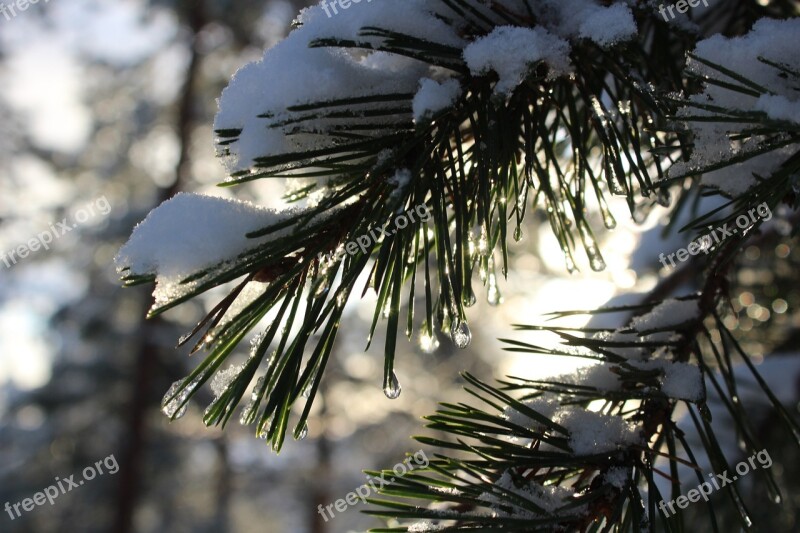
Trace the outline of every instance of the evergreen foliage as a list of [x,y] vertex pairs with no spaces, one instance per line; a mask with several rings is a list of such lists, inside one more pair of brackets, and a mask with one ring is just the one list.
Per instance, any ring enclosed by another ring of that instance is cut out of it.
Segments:
[[[205,411],[207,425],[226,425],[243,399],[249,399],[241,418],[279,451],[288,432],[300,439],[341,324],[345,302],[372,288],[378,296],[369,339],[384,320],[384,389],[390,397],[399,393],[393,365],[399,335],[430,337],[438,330],[449,334],[457,345],[467,345],[471,336],[465,312],[485,285],[490,303],[498,303],[498,280],[508,273],[510,247],[518,246],[524,216],[540,212],[559,242],[568,269],[575,269],[575,253],[585,253],[596,271],[606,268],[591,220],[602,220],[608,230],[617,224],[607,202],[611,196],[625,197],[631,217],[641,219],[655,204],[693,213],[684,230],[701,239],[763,203],[771,212],[798,207],[800,124],[759,109],[740,110],[690,98],[711,86],[751,98],[774,95],[774,88],[693,53],[697,42],[712,34],[742,35],[761,17],[787,18],[799,15],[792,1],[717,0],[693,25],[666,23],[651,2],[627,2],[639,31],[634,38],[609,44],[586,38],[570,40],[571,75],[555,75],[546,60],[533,65],[508,95],[495,91],[500,79],[495,71],[476,74],[466,62],[463,49],[433,35],[418,36],[397,31],[391,23],[361,27],[357,38],[317,37],[308,46],[341,50],[354,55],[379,52],[416,60],[457,80],[461,91],[454,103],[420,120],[414,120],[414,93],[389,91],[310,101],[278,111],[254,109],[267,129],[279,131],[301,148],[256,158],[252,167],[234,172],[226,186],[275,177],[297,182],[286,199],[305,206],[283,220],[248,235],[269,242],[181,280],[186,289],[152,309],[153,316],[215,287],[238,280],[236,287],[181,343],[199,335],[195,350],[208,352],[203,362],[164,399],[168,414],[177,417],[197,387],[212,379],[247,334],[269,315],[272,321],[256,339],[249,360]],[[691,260],[700,290],[686,299],[695,309],[679,321],[658,322],[659,308],[686,273],[680,269],[669,274],[640,305],[579,311],[587,314],[626,313],[623,328],[574,330],[552,326],[518,326],[556,334],[563,344],[555,349],[506,339],[508,350],[591,359],[613,384],[584,375],[540,382],[512,376],[493,385],[469,374],[464,376],[479,406],[444,403],[428,424],[451,438],[417,437],[420,442],[445,450],[426,471],[410,473],[383,490],[375,515],[429,521],[377,531],[583,531],[684,530],[681,513],[667,518],[656,505],[682,495],[683,468],[703,453],[718,473],[732,468],[734,460],[714,435],[710,396],[730,414],[747,456],[765,448],[737,394],[737,365],[745,365],[796,443],[800,445],[800,427],[763,380],[730,323],[730,275],[747,243],[761,231],[762,220],[751,220],[747,227]],[[449,26],[469,44],[504,26],[538,28],[547,11],[536,1],[438,0],[430,3],[430,16]],[[734,196],[702,184],[702,175],[738,165],[763,154],[777,154],[781,163],[742,195]],[[731,143],[741,148],[705,165],[692,164],[699,123],[723,125]],[[578,441],[581,428],[598,424],[603,432],[618,423],[637,428],[637,439],[621,438],[589,450]],[[771,57],[758,58],[799,91],[800,71]],[[750,513],[735,484],[724,488],[745,530],[752,529]],[[245,132],[240,129],[217,130],[220,154],[226,158]],[[384,236],[353,253],[335,255],[337,250],[380,227]],[[704,446],[695,450],[678,424],[677,413],[685,411]],[[724,194],[730,200],[712,212],[696,212],[699,197]],[[432,216],[398,228],[397,217],[422,204]],[[676,386],[669,373],[680,370],[699,377],[696,388]],[[780,490],[767,469],[757,476],[776,501]],[[128,286],[155,281],[155,275],[125,272]],[[703,502],[710,530],[720,530],[713,503]],[[258,294],[231,312],[238,297],[253,286]],[[655,479],[667,478],[671,492],[663,494]],[[309,138],[320,138],[316,149],[306,149]],[[682,172],[668,171],[680,161]],[[358,284],[368,274],[368,289]],[[296,403],[302,415],[291,418]]]

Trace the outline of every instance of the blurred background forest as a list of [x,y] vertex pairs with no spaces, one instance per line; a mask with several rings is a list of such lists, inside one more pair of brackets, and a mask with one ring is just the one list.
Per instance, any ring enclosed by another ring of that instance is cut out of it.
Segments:
[[[464,401],[458,373],[467,370],[485,379],[511,374],[533,378],[570,371],[575,361],[549,361],[504,352],[498,338],[534,339],[512,331],[514,323],[542,323],[548,311],[595,308],[623,293],[641,293],[657,285],[658,253],[685,245],[685,236],[662,236],[652,229],[666,211],[655,206],[641,226],[631,222],[621,206],[618,230],[603,235],[607,272],[568,274],[557,243],[541,217],[530,216],[508,280],[499,283],[505,302],[491,310],[484,293],[470,313],[474,343],[462,351],[442,336],[439,347],[403,341],[398,349],[398,372],[404,391],[398,400],[388,400],[382,392],[382,349],[364,350],[374,296],[349,310],[349,324],[343,329],[305,440],[288,443],[280,455],[273,454],[248,428],[206,429],[200,420],[204,406],[193,403],[183,418],[171,424],[160,410],[160,400],[172,382],[186,375],[197,362],[175,344],[226,291],[216,291],[203,301],[190,302],[156,320],[144,319],[151,302],[150,287],[121,290],[112,259],[133,228],[153,207],[180,190],[243,198],[272,207],[280,205],[284,183],[268,179],[233,189],[217,188],[225,172],[215,157],[211,129],[217,98],[233,73],[287,33],[298,10],[311,2],[287,1],[52,0],[35,4],[12,18],[0,17],[0,111],[0,251],[6,252],[102,197],[111,207],[43,249],[7,267],[0,262],[0,504],[19,501],[113,453],[121,467],[15,520],[0,515],[0,531],[229,532],[358,532],[381,524],[353,507],[326,523],[316,509],[340,498],[366,481],[361,469],[390,467],[420,448],[408,436],[424,433],[421,416],[434,412],[437,401]],[[800,322],[789,310],[798,288],[778,285],[780,274],[758,269],[760,256],[773,250],[763,246],[748,253],[746,276],[736,281],[744,332],[760,327],[748,346],[755,355],[798,345],[784,334],[797,328]],[[782,393],[787,402],[796,402],[797,373],[790,373]],[[782,244],[773,248],[790,271],[798,253]]]

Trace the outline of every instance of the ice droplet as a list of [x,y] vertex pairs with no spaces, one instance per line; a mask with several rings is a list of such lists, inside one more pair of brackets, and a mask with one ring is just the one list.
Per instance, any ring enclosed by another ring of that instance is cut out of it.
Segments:
[[296,440],[303,440],[308,437],[309,430],[308,426],[306,423],[301,430],[297,435]]
[[577,268],[571,255],[569,251],[565,251],[565,262],[568,273],[572,274],[576,272]]
[[489,283],[487,295],[487,299],[488,303],[492,306],[498,306],[503,302],[503,298],[498,286],[495,274],[491,274],[489,279]]
[[386,397],[393,400],[398,398],[402,392],[402,388],[396,375],[393,370],[389,378],[389,381],[384,388],[384,393]]
[[466,321],[460,321],[458,324],[451,328],[451,337],[454,343],[457,346],[462,349],[468,347],[471,341],[471,331]]
[[257,435],[259,439],[265,440],[268,438],[269,430],[272,424],[274,418],[274,414],[268,418],[264,423],[264,424],[259,427]]
[[253,357],[257,351],[260,345],[266,336],[266,331],[262,331],[250,340],[250,356]]
[[463,295],[462,300],[464,307],[471,307],[475,305],[477,301],[476,296],[471,286],[468,286],[466,289],[467,292]]
[[256,383],[252,390],[249,401],[243,409],[240,418],[240,425],[249,425],[259,397],[259,391],[263,385],[264,381],[264,376],[258,378]]
[[248,403],[241,413],[239,420],[240,425],[245,426],[249,425],[250,421],[250,417],[253,410],[254,404]]
[[419,345],[421,350],[425,353],[429,354],[434,352],[439,346],[439,342],[437,338],[434,334],[428,332],[427,330],[423,330],[420,334],[419,339]]
[[518,242],[522,239],[523,234],[522,230],[520,226],[517,226],[514,231],[514,235],[513,236],[515,241]]
[[325,296],[329,292],[330,288],[330,285],[326,282],[328,281],[322,281],[316,289],[315,293],[315,297],[318,298]]
[[610,212],[606,212],[603,216],[604,224],[607,229],[612,230],[616,228],[617,227],[617,223],[615,218],[614,217]]
[[484,256],[488,253],[489,249],[489,243],[487,233],[485,228],[481,228],[480,237],[478,243],[478,250],[481,255]]
[[187,410],[188,404],[185,402],[200,382],[200,377],[198,376],[178,393],[184,383],[186,378],[175,381],[170,387],[162,400],[161,409],[164,414],[172,419],[178,419],[184,416]]
[[596,272],[603,272],[606,268],[606,264],[602,256],[598,254],[593,254],[590,258],[590,265],[592,269]]
[[347,301],[347,294],[343,292],[339,294],[338,294],[336,298],[336,307],[340,309],[344,307]]

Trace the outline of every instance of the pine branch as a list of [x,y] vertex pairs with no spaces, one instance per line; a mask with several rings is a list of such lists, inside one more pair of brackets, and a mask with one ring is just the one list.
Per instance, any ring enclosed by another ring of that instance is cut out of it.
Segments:
[[[492,71],[477,76],[470,71],[460,50],[431,36],[424,39],[377,26],[362,28],[359,40],[317,38],[309,46],[382,52],[413,58],[435,68],[447,68],[461,87],[461,96],[450,106],[421,121],[411,122],[413,93],[378,93],[307,102],[277,112],[261,110],[263,125],[292,139],[317,138],[319,148],[258,157],[252,169],[237,171],[226,186],[275,177],[316,179],[291,194],[295,202],[317,195],[316,205],[274,226],[250,234],[254,238],[270,237],[291,228],[291,232],[183,280],[178,296],[161,303],[150,312],[155,316],[212,288],[237,280],[250,286],[265,282],[257,297],[236,316],[222,318],[238,296],[232,292],[195,330],[208,353],[203,363],[164,399],[169,414],[179,414],[195,389],[211,379],[247,333],[271,312],[281,316],[266,331],[241,373],[207,411],[206,423],[225,424],[245,394],[248,382],[267,366],[253,394],[260,415],[254,419],[250,410],[243,421],[257,421],[257,431],[279,449],[285,435],[289,411],[304,389],[309,395],[305,412],[313,399],[333,343],[346,301],[359,291],[355,281],[370,267],[370,285],[379,295],[369,339],[382,318],[386,318],[384,389],[395,395],[394,357],[403,300],[414,301],[417,270],[424,269],[425,309],[420,335],[428,338],[437,327],[463,347],[471,338],[464,309],[475,302],[474,274],[477,270],[493,302],[499,299],[496,268],[505,276],[508,266],[508,222],[515,224],[514,237],[519,240],[525,213],[537,207],[544,209],[571,271],[574,267],[574,249],[580,242],[596,270],[606,267],[585,212],[591,195],[599,204],[606,227],[616,226],[607,201],[608,193],[625,195],[633,211],[637,195],[652,196],[655,181],[664,175],[662,158],[647,154],[675,150],[671,136],[652,129],[663,122],[664,108],[653,89],[640,81],[643,70],[651,77],[661,70],[656,46],[643,44],[648,38],[607,49],[587,40],[576,42],[570,57],[576,68],[571,77],[552,77],[546,63],[532,64],[528,77],[503,99],[493,91],[499,79]],[[512,21],[522,27],[537,24],[529,13],[487,9],[481,2],[441,2],[451,14],[442,20],[473,41]],[[245,132],[237,128],[218,129],[220,156],[229,156]],[[380,228],[386,233],[355,253],[336,257],[341,248]],[[430,220],[417,220],[397,229],[398,214],[421,206],[430,214]],[[126,275],[127,285],[153,282],[153,275]],[[396,186],[395,175],[408,171],[412,178],[406,186]],[[415,313],[408,307],[405,334],[411,337]],[[295,425],[295,436],[304,432],[305,415]],[[647,25],[653,14],[643,10],[636,14]],[[265,357],[271,342],[279,343],[272,357]],[[608,109],[608,101],[621,102],[619,109]],[[679,83],[665,71],[663,79]],[[603,153],[599,162],[591,153]]]

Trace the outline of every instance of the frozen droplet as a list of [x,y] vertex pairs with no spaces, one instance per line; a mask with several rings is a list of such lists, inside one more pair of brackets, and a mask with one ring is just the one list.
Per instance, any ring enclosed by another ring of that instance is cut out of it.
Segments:
[[384,388],[384,393],[388,399],[397,399],[400,395],[402,391],[402,388],[396,375],[393,370],[388,381]]
[[600,272],[606,270],[606,264],[602,256],[598,254],[590,256],[590,265],[592,269],[596,272]]
[[184,404],[183,406],[179,407],[177,406],[177,402],[172,402],[175,404],[168,406],[162,407],[162,411],[170,418],[176,420],[182,418],[186,413],[188,408],[188,404]]
[[339,309],[340,309],[344,307],[347,301],[347,294],[343,292],[342,292],[337,295],[336,300],[336,304]]
[[306,423],[301,430],[297,435],[296,440],[303,440],[308,436],[309,430],[307,423]]
[[487,292],[487,299],[488,303],[492,306],[498,306],[503,302],[503,298],[498,286],[496,279],[496,275],[492,274],[489,279],[489,284]]
[[268,418],[263,424],[258,427],[257,437],[260,439],[265,440],[268,438],[269,430],[272,424],[274,418],[274,414]]
[[515,241],[518,242],[522,239],[523,234],[522,230],[520,226],[517,226],[514,231],[514,235],[513,236]]
[[460,321],[457,325],[451,328],[451,337],[454,343],[457,346],[462,349],[468,347],[471,341],[471,331],[466,321]]
[[264,376],[258,378],[257,382],[253,388],[248,402],[241,413],[240,420],[240,425],[249,425],[252,421],[254,412],[259,398],[259,394],[264,382]]
[[439,330],[443,335],[448,336],[450,335],[451,327],[451,321],[450,316],[445,309],[437,318],[439,321]]
[[466,294],[463,295],[462,302],[465,307],[471,307],[475,305],[477,301],[477,298],[471,286],[466,287]]
[[251,339],[250,343],[251,349],[255,350],[256,349],[257,349],[266,336],[266,331],[262,331],[259,333]]
[[315,292],[315,297],[319,298],[325,296],[328,292],[330,288],[330,286],[327,282],[324,282],[320,283]]
[[187,410],[187,400],[197,387],[201,379],[201,375],[197,375],[188,385],[178,392],[181,388],[186,380],[186,378],[174,382],[169,389],[162,400],[161,407],[162,412],[167,416],[173,419],[178,419],[184,416]]
[[572,274],[576,272],[577,268],[572,257],[571,258],[571,254],[567,252],[566,254],[565,252],[565,262],[568,273]]
[[487,234],[486,230],[482,227],[480,237],[478,243],[478,250],[480,254],[484,256],[488,253],[489,249],[489,243]]
[[252,422],[253,414],[255,410],[255,401],[251,400],[243,409],[239,419],[240,424],[244,426],[248,425]]
[[616,220],[613,215],[609,212],[606,212],[603,217],[605,227],[610,230],[612,230],[616,228],[617,224]]
[[433,353],[439,346],[439,341],[435,335],[425,330],[423,330],[420,335],[419,340],[419,345],[421,350],[425,353]]
[[[467,244],[468,254],[470,258],[474,258],[477,253],[477,249],[475,241],[472,235],[473,234],[469,234],[467,240]],[[455,254],[457,247],[456,246],[454,243],[453,250]]]
[[259,377],[252,391],[251,396],[251,401],[255,402],[256,401],[258,400],[260,389],[262,388],[264,381],[264,377],[262,376],[263,377]]

